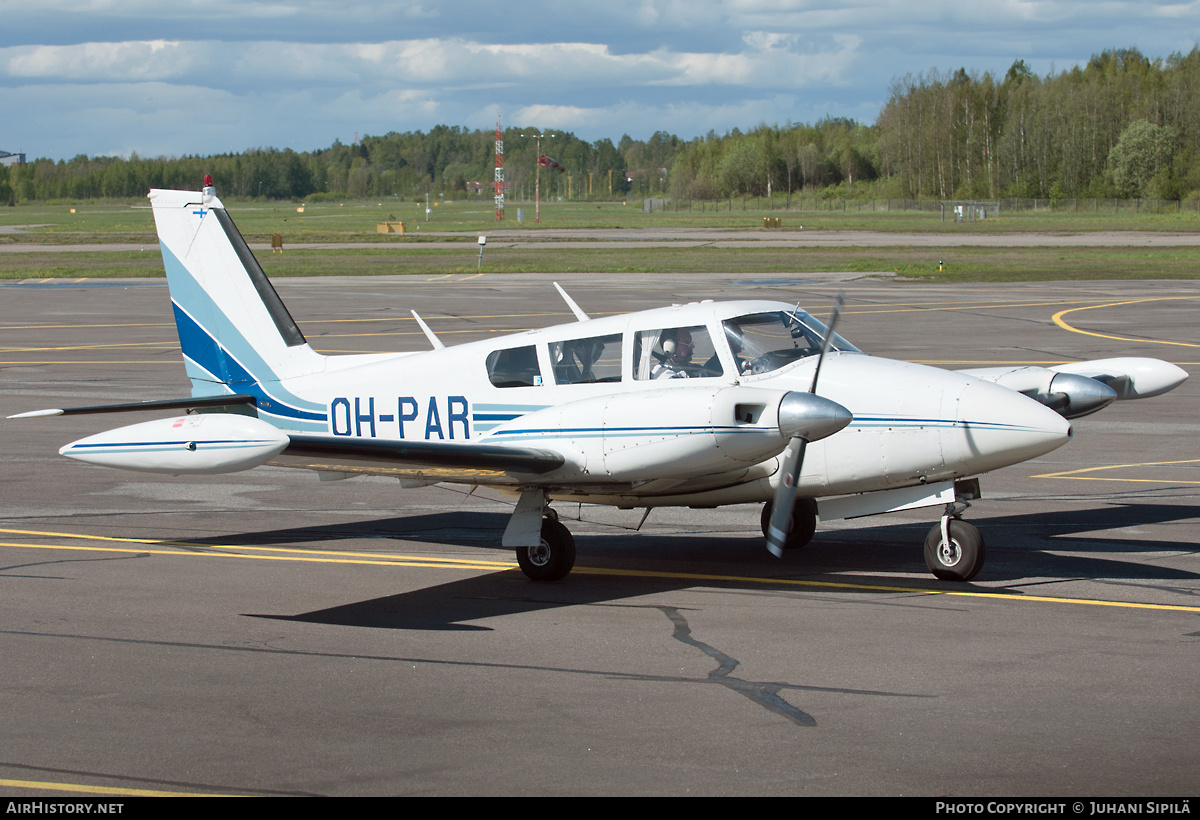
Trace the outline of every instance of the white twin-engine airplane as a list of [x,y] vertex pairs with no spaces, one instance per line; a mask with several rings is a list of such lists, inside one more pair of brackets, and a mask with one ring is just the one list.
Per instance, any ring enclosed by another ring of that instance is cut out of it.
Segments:
[[1188,375],[1175,365],[1152,359],[1118,358],[1050,367],[1006,367],[954,372],[866,355],[814,318],[788,304],[768,301],[702,302],[592,320],[559,288],[578,322],[446,348],[419,318],[433,349],[429,352],[326,356],[311,349],[206,179],[202,192],[152,190],[151,199],[192,398],[39,411],[27,416],[172,409],[189,414],[118,428],[65,445],[60,453],[92,464],[175,475],[235,472],[264,464],[311,469],[328,481],[360,474],[395,476],[405,488],[446,482],[497,487],[518,497],[501,543],[516,550],[520,568],[534,581],[555,581],[569,574],[575,559],[575,542],[548,503],[555,499],[643,509],[764,502],[762,527],[772,553],[808,543],[818,521],[926,507],[944,508],[925,541],[925,561],[938,579],[971,580],[984,565],[984,540],[960,515],[980,488],[974,476],[1051,452],[1071,438],[1069,419],[1097,411],[1115,400],[1157,396],[1181,384]]

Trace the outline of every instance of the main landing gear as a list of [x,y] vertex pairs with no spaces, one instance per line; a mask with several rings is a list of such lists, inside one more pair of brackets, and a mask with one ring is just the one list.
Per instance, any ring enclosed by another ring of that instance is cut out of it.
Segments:
[[518,563],[523,573],[533,581],[548,582],[561,580],[572,570],[575,561],[576,550],[573,537],[567,528],[557,520],[557,515],[547,507],[548,514],[542,520],[540,543],[536,546],[519,548],[516,551]]
[[[789,522],[787,538],[783,545],[784,549],[800,549],[809,543],[815,534],[817,513],[817,505],[813,499],[805,498],[797,498],[794,504],[791,518]],[[762,532],[766,537],[773,512],[773,502],[769,501],[764,504],[760,519]]]
[[519,567],[529,579],[539,582],[551,582],[560,580],[569,574],[575,562],[576,552],[574,540],[568,529],[559,522],[557,513],[548,506],[545,489],[539,488],[527,488],[521,493],[502,540],[503,546],[515,549]]

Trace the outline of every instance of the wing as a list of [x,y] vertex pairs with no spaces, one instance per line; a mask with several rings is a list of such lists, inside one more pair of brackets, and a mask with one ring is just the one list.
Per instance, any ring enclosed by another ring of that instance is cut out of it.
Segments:
[[289,444],[267,463],[282,466],[315,470],[326,473],[385,475],[430,482],[449,481],[520,485],[565,466],[563,455],[543,449],[467,443],[457,444],[423,441],[377,440],[289,433]]

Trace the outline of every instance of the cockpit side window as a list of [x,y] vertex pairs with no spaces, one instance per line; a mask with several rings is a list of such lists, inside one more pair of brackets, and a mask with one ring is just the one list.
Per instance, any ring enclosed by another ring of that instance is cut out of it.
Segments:
[[[805,312],[798,311],[779,311],[747,315],[723,321],[725,334],[741,374],[757,374],[770,372],[790,363],[819,353],[828,330],[823,324]],[[846,352],[860,352],[855,347],[835,333],[829,349]]]
[[621,360],[622,338],[621,333],[605,336],[593,337],[550,343],[549,350],[554,369],[555,382],[559,385],[621,381]]
[[723,375],[723,370],[707,329],[703,325],[641,331],[636,334],[634,345],[634,377],[638,380],[676,378],[709,378]]
[[486,358],[486,366],[489,379],[492,385],[503,388],[529,386],[541,386],[542,377],[534,345],[494,351]]

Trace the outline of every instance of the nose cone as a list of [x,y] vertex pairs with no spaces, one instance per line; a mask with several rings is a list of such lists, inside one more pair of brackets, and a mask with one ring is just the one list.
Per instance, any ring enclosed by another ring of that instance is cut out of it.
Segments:
[[799,437],[811,442],[823,439],[841,430],[851,423],[853,416],[847,408],[833,401],[811,393],[794,391],[786,393],[781,401],[778,411],[779,428],[783,437],[789,439]]
[[946,452],[948,462],[955,456],[969,465],[970,471],[981,472],[1021,462],[1050,452],[1066,443],[1072,435],[1071,424],[1056,412],[1017,392],[991,383],[970,379],[958,397],[955,415],[957,435],[947,449],[958,452]]

